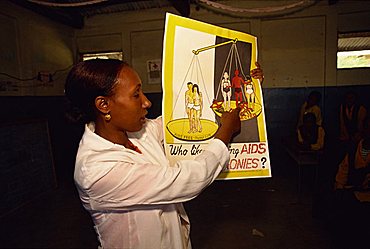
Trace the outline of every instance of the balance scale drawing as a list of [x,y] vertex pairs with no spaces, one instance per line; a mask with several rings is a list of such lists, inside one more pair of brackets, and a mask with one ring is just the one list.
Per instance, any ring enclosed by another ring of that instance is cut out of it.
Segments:
[[[202,141],[212,138],[216,132],[219,126],[217,122],[217,118],[213,120],[202,115],[206,108],[210,108],[216,116],[221,117],[222,113],[234,109],[238,106],[241,108],[240,115],[240,120],[244,121],[256,118],[262,113],[262,105],[255,91],[254,83],[249,75],[249,71],[244,68],[240,58],[237,45],[239,39],[235,38],[224,42],[199,48],[188,52],[194,54],[185,74],[178,94],[175,98],[170,120],[166,125],[167,129],[173,137],[183,141]],[[231,46],[227,55],[223,60],[225,61],[216,88],[214,95],[213,90],[211,98],[204,79],[202,69],[204,65],[199,57],[199,53],[206,53],[209,51],[226,45]],[[173,112],[180,107],[184,109],[181,117],[174,118]],[[185,103],[179,102],[180,97],[185,99]]]

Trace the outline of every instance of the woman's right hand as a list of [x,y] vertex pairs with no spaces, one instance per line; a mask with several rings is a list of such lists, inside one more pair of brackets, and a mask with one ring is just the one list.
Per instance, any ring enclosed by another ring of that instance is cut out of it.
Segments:
[[259,80],[261,84],[262,84],[264,80],[264,76],[263,71],[259,63],[257,62],[255,62],[256,68],[251,70],[250,73],[250,75],[254,78]]
[[239,132],[240,132],[241,126],[240,116],[239,115],[241,110],[238,106],[238,108],[230,110],[229,112],[223,112],[221,118],[220,123],[221,123],[219,128],[215,135],[215,138],[217,138],[224,142],[227,146],[229,142],[230,142],[232,137]]

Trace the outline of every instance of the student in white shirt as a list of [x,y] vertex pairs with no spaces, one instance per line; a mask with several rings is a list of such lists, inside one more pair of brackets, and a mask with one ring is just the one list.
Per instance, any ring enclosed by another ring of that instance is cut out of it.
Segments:
[[[178,161],[175,165],[170,165],[163,151],[163,134],[161,117],[151,121],[146,118],[147,110],[152,105],[142,91],[140,78],[134,69],[124,62],[117,60],[101,60],[97,59],[78,63],[71,70],[66,80],[65,93],[73,107],[70,115],[85,123],[85,131],[81,140],[76,159],[74,178],[83,206],[91,214],[102,248],[165,248],[172,249],[191,248],[189,234],[190,224],[182,203],[195,197],[206,187],[212,183],[229,160],[228,144],[232,136],[240,130],[239,108],[222,114],[221,124],[215,136],[206,149],[193,160]],[[257,67],[256,77],[264,77]]]
[[316,123],[318,126],[322,126],[322,119],[321,108],[319,107],[319,103],[321,99],[321,93],[317,91],[311,91],[308,96],[307,99],[302,105],[300,109],[298,120],[297,129],[303,124],[303,116],[308,113],[312,113],[315,115],[316,119]]

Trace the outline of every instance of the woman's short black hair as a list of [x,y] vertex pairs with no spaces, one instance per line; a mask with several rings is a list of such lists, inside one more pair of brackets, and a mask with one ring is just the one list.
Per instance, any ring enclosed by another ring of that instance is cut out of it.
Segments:
[[109,96],[113,94],[113,90],[116,83],[119,73],[124,66],[128,66],[127,63],[119,60],[111,59],[93,59],[78,63],[71,69],[67,77],[65,87],[65,94],[69,103],[69,106],[66,113],[69,120],[76,122],[81,122],[86,123],[95,120],[96,115],[95,100],[96,96]]

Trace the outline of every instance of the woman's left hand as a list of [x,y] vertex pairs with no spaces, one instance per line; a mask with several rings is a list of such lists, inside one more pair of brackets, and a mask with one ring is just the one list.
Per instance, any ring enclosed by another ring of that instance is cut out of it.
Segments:
[[252,77],[259,80],[261,84],[264,80],[263,70],[261,68],[260,64],[257,62],[255,62],[256,68],[251,70],[250,73],[251,77]]

